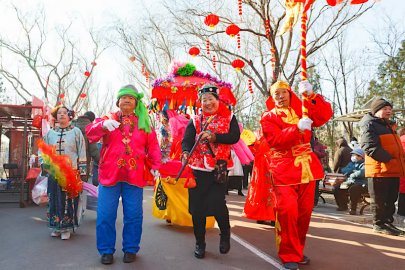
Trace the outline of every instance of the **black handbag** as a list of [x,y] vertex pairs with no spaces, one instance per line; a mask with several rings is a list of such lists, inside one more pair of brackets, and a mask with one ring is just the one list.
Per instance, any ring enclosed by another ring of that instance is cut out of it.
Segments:
[[226,182],[227,180],[227,161],[225,160],[217,160],[216,163],[214,171],[214,181],[219,184],[222,184]]

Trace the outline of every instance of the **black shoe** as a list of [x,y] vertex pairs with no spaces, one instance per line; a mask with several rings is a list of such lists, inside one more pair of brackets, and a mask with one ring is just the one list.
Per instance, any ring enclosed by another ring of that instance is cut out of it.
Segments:
[[298,263],[298,264],[303,265],[308,265],[310,262],[310,258],[304,255],[303,259],[299,262]]
[[238,195],[241,196],[245,196],[242,191],[238,191]]
[[385,224],[381,224],[383,225],[374,225],[373,228],[374,232],[379,233],[390,235],[397,236],[401,235],[400,234],[400,232],[391,228]]
[[126,252],[124,253],[123,262],[126,263],[131,263],[135,261],[136,257],[136,253],[132,253]]
[[298,264],[294,262],[288,262],[283,264],[283,269],[290,270],[298,270]]
[[101,257],[101,263],[107,265],[112,264],[114,259],[113,256],[113,254],[103,254]]
[[205,257],[205,249],[206,245],[205,243],[203,244],[196,244],[194,254],[195,257],[201,259]]
[[400,236],[405,236],[405,231],[402,230],[398,228],[391,223],[385,223],[386,226],[390,228],[394,231],[398,232]]
[[350,215],[357,215],[357,214],[356,210],[351,209],[349,212]]
[[219,250],[221,254],[227,254],[229,252],[230,248],[230,233],[223,234],[221,233],[220,241]]

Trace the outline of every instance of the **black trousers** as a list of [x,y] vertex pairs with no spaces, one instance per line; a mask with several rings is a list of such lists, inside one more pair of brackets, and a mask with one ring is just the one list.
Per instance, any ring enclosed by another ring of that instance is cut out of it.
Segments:
[[226,204],[225,195],[225,191],[226,183],[220,184],[214,182],[213,173],[193,170],[194,175],[196,179],[197,186],[193,189],[189,189],[189,211],[192,216],[194,234],[196,239],[196,244],[201,244],[205,243],[206,223],[206,216],[214,216],[217,222],[221,232],[221,236],[229,236],[230,234],[229,212]]
[[243,181],[243,188],[247,188],[248,186],[249,175],[252,175],[253,164],[253,160],[252,162],[249,163],[251,164],[241,166],[243,167],[243,174],[244,172]]
[[364,188],[362,184],[356,184],[356,183],[351,185],[348,189],[341,189],[338,187],[335,188],[334,191],[335,200],[338,207],[344,209],[348,207],[349,197],[350,199],[350,206],[351,210],[355,210],[357,209],[357,205],[363,193],[367,192],[367,188],[365,186]]
[[369,178],[368,183],[368,187],[371,200],[371,209],[373,213],[373,223],[376,225],[381,225],[385,223],[392,223],[394,220],[393,216],[395,212],[395,203],[398,199],[399,185],[399,177],[387,177],[385,178]]

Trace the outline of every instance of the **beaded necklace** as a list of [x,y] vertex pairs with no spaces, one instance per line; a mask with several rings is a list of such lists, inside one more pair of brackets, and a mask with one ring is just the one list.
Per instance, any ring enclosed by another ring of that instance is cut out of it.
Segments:
[[[132,135],[135,127],[135,122],[130,119],[130,116],[125,116],[121,115],[120,117],[120,121],[121,123],[119,127],[119,128],[123,137],[122,142],[124,143],[125,147],[125,154],[130,155],[131,155],[133,151],[130,146],[129,144],[131,140]],[[125,125],[126,126],[129,125],[129,132],[125,132],[124,130]]]

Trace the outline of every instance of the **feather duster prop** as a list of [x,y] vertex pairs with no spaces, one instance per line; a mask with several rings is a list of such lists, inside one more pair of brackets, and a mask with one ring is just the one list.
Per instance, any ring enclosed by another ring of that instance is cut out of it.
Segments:
[[49,166],[49,173],[53,176],[60,187],[65,191],[66,191],[69,197],[73,198],[77,197],[83,188],[83,184],[80,178],[80,175],[78,170],[72,168],[72,163],[69,157],[65,155],[60,155],[56,153],[55,146],[50,145],[46,144],[43,140],[38,140],[37,144],[42,156],[44,164]]

